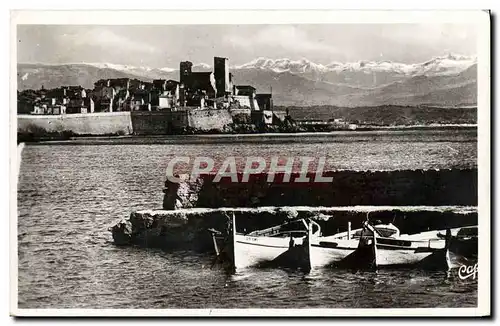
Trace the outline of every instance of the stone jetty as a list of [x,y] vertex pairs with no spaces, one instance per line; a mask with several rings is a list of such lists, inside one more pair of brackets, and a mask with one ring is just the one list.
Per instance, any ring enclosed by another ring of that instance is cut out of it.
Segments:
[[[353,228],[359,228],[367,217],[396,225],[402,233],[412,234],[426,231],[477,225],[477,169],[452,170],[372,171],[341,171],[325,172],[323,176],[331,176],[334,181],[327,183],[305,183],[283,182],[283,175],[276,175],[274,182],[268,182],[266,173],[252,175],[247,183],[226,181],[214,182],[214,174],[205,174],[194,178],[184,177],[180,183],[174,183],[167,180],[165,184],[163,206],[161,210],[147,210],[132,212],[129,217],[118,222],[111,229],[114,241],[118,245],[136,245],[147,247],[192,249],[201,251],[212,250],[212,241],[208,229],[212,228],[224,232],[233,213],[237,219],[237,231],[248,232],[277,225],[294,218],[310,218],[321,224],[323,235],[330,235],[347,230],[347,222],[351,222]],[[298,173],[292,173],[290,180],[298,177]],[[242,180],[241,172],[237,177]]]

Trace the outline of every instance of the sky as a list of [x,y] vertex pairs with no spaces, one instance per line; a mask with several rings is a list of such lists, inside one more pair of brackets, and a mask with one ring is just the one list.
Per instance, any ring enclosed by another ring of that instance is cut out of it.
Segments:
[[211,64],[214,56],[228,57],[231,65],[243,64],[259,57],[264,57],[273,59],[284,58],[295,60],[306,58],[316,63],[327,64],[333,62],[382,61],[386,60],[404,63],[417,63],[424,62],[434,57],[453,53],[465,55],[476,55],[477,35],[474,25],[432,24],[325,24],[321,25],[158,25],[151,26],[141,25],[17,25],[17,58],[19,63],[48,63],[52,64],[73,63],[110,63],[159,68],[166,67],[177,68],[180,61],[187,60],[197,63],[207,63]]

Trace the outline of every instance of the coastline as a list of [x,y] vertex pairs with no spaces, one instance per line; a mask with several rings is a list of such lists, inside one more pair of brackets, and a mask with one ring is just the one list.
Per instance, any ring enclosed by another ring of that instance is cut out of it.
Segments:
[[229,142],[234,141],[258,141],[278,139],[285,140],[288,138],[307,137],[312,137],[325,138],[348,135],[379,135],[389,133],[414,133],[424,131],[434,131],[438,132],[443,131],[468,130],[477,132],[477,124],[435,124],[431,125],[386,126],[372,126],[360,127],[355,130],[315,131],[283,132],[278,131],[273,132],[236,133],[214,132],[204,132],[187,134],[157,135],[121,135],[117,134],[107,135],[80,135],[69,132],[63,132],[52,135],[43,135],[30,139],[23,135],[18,134],[18,143],[47,145],[84,144],[90,145],[97,144],[149,144],[202,143],[214,141],[220,142],[225,140]]

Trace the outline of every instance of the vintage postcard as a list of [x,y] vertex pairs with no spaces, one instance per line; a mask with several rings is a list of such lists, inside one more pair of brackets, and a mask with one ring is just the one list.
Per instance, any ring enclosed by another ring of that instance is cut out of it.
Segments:
[[490,13],[483,11],[12,11],[11,16],[11,140],[11,199],[11,315],[19,316],[491,316],[490,222]]

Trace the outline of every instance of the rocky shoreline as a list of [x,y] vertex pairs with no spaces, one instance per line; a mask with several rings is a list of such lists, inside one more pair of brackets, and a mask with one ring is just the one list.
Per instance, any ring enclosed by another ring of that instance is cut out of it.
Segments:
[[274,125],[264,126],[259,128],[252,124],[231,124],[222,129],[202,130],[188,127],[175,130],[173,133],[162,135],[127,135],[123,132],[107,133],[97,135],[93,134],[82,134],[76,133],[70,130],[54,131],[47,131],[42,128],[32,128],[28,131],[18,131],[17,136],[17,142],[33,143],[40,142],[68,141],[73,140],[90,140],[98,138],[105,139],[116,139],[126,137],[130,139],[140,139],[150,137],[161,137],[191,135],[248,135],[271,134],[293,134],[328,133],[337,131],[356,132],[389,131],[407,131],[430,130],[446,130],[477,129],[477,125],[473,124],[463,125],[458,124],[428,125],[375,126],[375,125],[360,126],[354,130],[338,128],[311,126],[302,126],[292,125],[280,126]]

